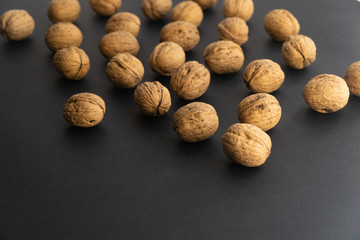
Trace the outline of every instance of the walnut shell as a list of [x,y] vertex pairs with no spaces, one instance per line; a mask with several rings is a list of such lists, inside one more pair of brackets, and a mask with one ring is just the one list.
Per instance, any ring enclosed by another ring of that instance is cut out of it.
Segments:
[[277,41],[282,42],[286,41],[291,36],[297,35],[298,34],[300,30],[300,26],[298,20],[288,11],[284,9],[276,9],[271,11],[265,16],[264,21],[264,26],[265,30],[273,39]]
[[230,126],[222,137],[222,144],[223,150],[229,159],[238,164],[248,167],[256,167],[260,166],[265,163],[266,159],[270,156],[271,152],[272,145],[271,138],[264,131],[257,127],[253,125],[244,123],[238,123]]
[[200,35],[198,30],[195,25],[191,23],[183,21],[175,21],[177,22],[172,22],[168,24],[163,27],[160,33],[160,42],[174,42],[178,44],[186,51],[188,51],[192,49],[199,43],[200,39]]
[[90,0],[90,5],[91,7],[97,14],[105,16],[110,16],[116,13],[120,8],[122,4],[122,0]]
[[200,25],[203,19],[203,12],[201,7],[196,3],[192,1],[185,1],[178,4],[172,9],[171,16],[171,21],[184,21],[189,22],[193,24],[197,27]]
[[186,100],[192,100],[201,96],[205,93],[209,86],[210,82],[210,74],[206,67],[196,61],[191,61],[184,63],[181,67],[174,71],[171,77],[170,84],[170,88],[180,97]]
[[226,74],[233,73],[239,70],[242,66],[244,62],[244,55],[242,50],[240,46],[231,41],[218,41],[213,43],[212,43],[207,46],[204,52],[204,57],[206,65],[214,72],[217,74]]
[[282,111],[281,112],[281,107],[277,99],[273,96],[269,94],[265,93],[256,93],[258,94],[253,94],[247,97],[241,101],[238,107],[238,118],[241,123],[246,123],[254,125],[258,127],[264,131],[267,131],[275,127],[280,120]]
[[127,12],[120,12],[110,17],[106,23],[105,27],[107,33],[113,32],[121,30],[129,32],[135,36],[136,38],[139,33],[141,24],[140,18],[135,15],[135,14]]
[[254,5],[253,0],[224,0],[222,9],[224,17],[239,17],[243,19],[247,22],[252,17],[254,10]]
[[144,69],[143,65],[140,60],[133,56],[127,53],[122,53],[114,56],[108,63],[106,69],[106,73],[108,78],[112,84],[121,88],[133,88],[142,81],[144,74]]
[[335,75],[329,74],[322,74],[315,77],[309,81],[306,85],[303,90],[303,96],[306,103],[314,110],[321,113],[328,113],[335,112],[343,108],[348,103],[350,92],[345,80]]
[[71,47],[71,46],[78,47],[81,45],[83,38],[82,31],[81,33],[80,29],[73,24],[68,22],[58,22],[60,23],[53,24],[48,30],[45,40],[47,45],[49,49],[53,51],[57,51],[64,48]]
[[203,11],[204,10],[211,8],[215,6],[217,2],[217,0],[191,0],[199,4]]
[[282,55],[285,62],[288,66],[297,69],[302,69],[307,67],[316,60],[316,48],[315,44],[312,39],[306,36],[302,35],[297,35],[295,36],[290,36],[288,40],[283,43],[282,50]]
[[0,34],[6,39],[17,41],[23,40],[24,39],[30,36],[33,32],[35,27],[35,23],[34,20],[30,14],[25,10],[20,9],[22,10],[14,9],[16,10],[9,10],[2,14],[0,18]]
[[351,93],[359,97],[360,95],[360,61],[356,62],[355,62],[350,65],[347,70],[344,78],[345,80],[346,81]]
[[155,47],[149,59],[149,64],[153,71],[165,76],[171,76],[171,74],[185,62],[186,56],[184,51],[182,47],[176,43],[172,42],[162,42]]
[[80,14],[81,10],[81,8],[80,3],[76,0],[52,0],[48,8],[47,13],[50,20],[55,23],[60,22],[75,22],[78,18]]
[[95,126],[101,122],[104,116],[105,112],[105,103],[102,98],[95,94],[89,93],[83,92],[85,93],[79,93],[72,96],[67,100],[65,104],[62,112],[64,117],[66,121],[73,125],[78,127],[82,127],[86,128]]
[[227,40],[232,41],[240,46],[248,41],[248,36],[249,30],[248,26],[244,20],[240,18],[236,17],[230,17],[223,20],[223,21],[218,24],[219,38],[221,40]]
[[55,53],[53,60],[54,65],[57,71],[65,76],[66,78],[74,80],[79,80],[83,78],[88,72],[90,68],[90,61],[88,56],[85,51],[79,48],[75,47],[65,48],[60,50]]
[[172,5],[172,0],[142,0],[141,7],[142,11],[146,17],[153,21],[164,19],[171,9]]
[[178,109],[175,113],[173,117],[173,123],[174,129],[179,137],[183,140],[187,142],[197,142],[205,140],[211,137],[217,130],[219,125],[219,121],[217,113],[215,109],[211,105],[201,102],[194,102],[186,105]]
[[140,49],[140,46],[136,38],[130,33],[126,31],[117,31],[106,34],[100,41],[98,47],[103,56],[109,59],[116,55],[116,54],[123,53],[128,53],[132,55],[136,56]]
[[256,93],[270,93],[275,91],[281,87],[284,81],[285,75],[281,68],[279,64],[268,59],[260,59],[252,62],[246,67],[244,71],[243,76],[244,81],[249,89]]
[[163,86],[159,81],[155,81],[153,82],[145,82],[137,86],[134,93],[134,99],[137,106],[142,113],[149,116],[155,117],[164,115],[168,111],[171,106],[171,97],[169,92],[167,88]]

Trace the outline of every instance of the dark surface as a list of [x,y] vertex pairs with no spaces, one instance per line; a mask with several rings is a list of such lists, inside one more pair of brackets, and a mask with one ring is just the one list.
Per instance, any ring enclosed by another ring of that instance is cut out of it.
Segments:
[[[273,142],[272,154],[264,166],[253,170],[232,164],[221,151],[221,136],[230,125],[237,122],[236,108],[239,102],[251,93],[242,81],[242,70],[235,74],[224,76],[213,75],[209,90],[198,100],[212,104],[217,109],[220,119],[219,129],[213,137],[205,142],[190,144],[182,142],[172,130],[172,115],[181,106],[188,102],[179,99],[172,93],[173,105],[169,113],[161,118],[149,118],[140,114],[133,101],[133,90],[115,89],[106,78],[105,69],[106,62],[97,49],[98,42],[105,33],[104,26],[107,18],[96,16],[85,0],[81,1],[83,11],[77,23],[84,35],[83,48],[91,58],[91,69],[87,77],[80,81],[65,80],[52,67],[52,54],[45,45],[44,38],[47,29],[51,24],[46,15],[48,0],[1,0],[0,12],[10,9],[21,8],[28,10],[36,21],[35,33],[23,42],[11,42],[0,38],[0,69],[1,73],[0,116],[0,240],[51,239],[77,240],[120,239],[194,239],[198,240],[241,239],[319,239],[337,240],[360,239],[360,148],[359,143],[360,121],[360,99],[352,96],[347,107],[336,113],[324,115],[310,110],[302,99],[302,90],[307,81],[318,74],[327,73],[343,76],[348,65],[360,59],[360,3],[354,0],[306,0],[302,1],[276,0],[255,0],[255,16],[248,22],[250,29],[249,42],[243,45],[246,66],[250,61],[261,58],[269,58],[279,63],[286,73],[285,83],[275,94],[283,107],[283,115],[279,124],[269,132]],[[314,40],[318,49],[317,61],[307,69],[300,71],[288,69],[281,58],[281,44],[271,40],[263,29],[262,20],[265,14],[275,8],[287,8],[297,17],[301,25],[301,32]],[[67,124],[61,114],[63,104],[71,95],[83,91],[93,92],[103,97],[107,105],[107,112],[102,123],[93,129],[78,129]],[[169,79],[152,73],[147,62],[153,47],[158,43],[160,28],[169,21],[149,22],[140,11],[140,0],[123,0],[121,11],[129,11],[141,16],[142,26],[139,41],[142,47],[138,56],[145,65],[145,81],[160,80],[165,86],[169,86]],[[216,8],[206,11],[204,21],[200,27],[201,43],[187,54],[187,60],[197,60],[203,63],[202,52],[208,44],[218,39],[217,24],[223,19],[220,0]]]

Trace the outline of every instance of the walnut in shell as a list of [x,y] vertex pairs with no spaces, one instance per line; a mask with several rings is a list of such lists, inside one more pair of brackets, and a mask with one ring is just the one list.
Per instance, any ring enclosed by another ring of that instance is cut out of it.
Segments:
[[200,25],[203,19],[203,12],[201,7],[196,3],[192,1],[185,1],[178,4],[172,9],[171,16],[171,21],[184,21],[189,22],[193,24],[197,27]]
[[16,9],[14,10],[9,10],[2,14],[0,18],[0,34],[6,39],[17,41],[19,41],[25,39],[30,36],[33,32],[35,27],[35,23],[34,20],[30,14],[25,10],[20,9],[20,10]]
[[360,95],[360,61],[356,62],[355,62],[350,65],[347,70],[344,78],[347,83],[351,93],[359,97]]
[[143,12],[145,16],[149,18],[150,20],[155,21],[159,20],[164,19],[171,9],[172,5],[172,0],[142,0],[141,5],[142,12]]
[[81,10],[81,8],[80,3],[76,0],[52,0],[49,5],[47,13],[50,20],[55,23],[60,22],[75,22],[78,18],[80,14]]
[[288,11],[284,9],[276,9],[271,11],[265,16],[264,21],[264,26],[265,30],[273,39],[277,41],[282,42],[286,41],[291,36],[297,35],[300,31],[300,27],[299,23],[295,17]]
[[53,51],[57,51],[64,48],[71,47],[71,46],[78,47],[81,45],[83,38],[82,31],[81,33],[80,29],[73,24],[68,22],[61,22],[54,24],[49,28],[47,33],[46,36],[45,41],[49,49]]
[[227,40],[232,41],[240,46],[248,41],[248,34],[249,30],[248,26],[244,20],[240,18],[236,17],[230,17],[223,20],[223,21],[218,24],[219,38],[221,40]]
[[91,7],[97,14],[105,16],[110,16],[116,13],[120,8],[122,4],[122,0],[90,0],[90,5]]
[[254,10],[254,5],[253,0],[224,0],[222,9],[224,17],[239,17],[243,19],[247,22],[252,17]]
[[135,36],[136,38],[139,33],[141,24],[140,18],[135,15],[135,14],[127,12],[120,12],[110,17],[106,23],[105,27],[106,29],[107,34],[108,33],[121,30],[129,32]]
[[217,0],[191,0],[199,4],[202,9],[205,10],[211,8],[215,6],[217,2]]
[[312,39],[306,36],[302,35],[297,35],[295,36],[290,36],[288,40],[283,43],[282,50],[282,55],[285,62],[288,66],[297,69],[302,69],[307,67],[316,60],[316,48],[315,44]]

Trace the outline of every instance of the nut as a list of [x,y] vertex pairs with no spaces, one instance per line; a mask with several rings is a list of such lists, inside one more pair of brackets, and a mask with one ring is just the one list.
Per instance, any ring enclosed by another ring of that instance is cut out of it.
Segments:
[[302,69],[307,67],[316,60],[316,48],[315,44],[312,39],[306,36],[302,35],[297,35],[295,36],[290,36],[287,41],[283,43],[282,50],[282,55],[285,62],[288,66],[297,69]]
[[271,11],[265,16],[264,21],[264,26],[265,30],[273,39],[277,41],[282,42],[286,41],[291,36],[297,35],[298,34],[300,30],[300,26],[298,20],[288,11],[284,9],[276,9]]
[[141,4],[141,8],[144,15],[148,17],[150,20],[155,21],[159,20],[164,19],[171,9],[172,5],[172,0],[143,0]]
[[360,61],[359,61],[351,64],[348,68],[345,75],[345,80],[347,83],[351,93],[357,96],[360,96]]
[[219,38],[221,40],[227,40],[232,41],[240,46],[248,41],[248,34],[249,30],[248,26],[244,20],[240,18],[236,17],[230,17],[223,20],[223,21],[218,24]]
[[202,9],[205,10],[209,8],[211,8],[215,6],[217,2],[217,0],[191,0],[199,4]]
[[110,16],[116,13],[120,8],[122,4],[122,0],[90,0],[90,5],[91,7],[97,14],[105,16]]
[[106,23],[105,27],[107,33],[113,32],[121,30],[129,32],[135,36],[136,38],[140,30],[141,22],[139,18],[134,14],[127,12],[120,12],[110,17]]
[[53,24],[48,30],[45,40],[47,45],[49,49],[53,51],[57,51],[64,48],[71,47],[71,46],[78,47],[81,45],[83,38],[82,32],[74,24],[67,22],[58,22],[60,23]]
[[224,17],[239,17],[243,19],[247,22],[252,16],[254,11],[254,5],[253,0],[224,0],[223,5],[223,9],[222,9]]
[[20,10],[14,9],[16,10],[10,10],[1,15],[0,20],[0,34],[5,38],[10,40],[19,41],[24,39],[30,36],[33,32],[35,27],[35,23],[34,20],[30,14],[25,10]]
[[189,22],[193,24],[197,27],[200,25],[203,19],[203,12],[201,7],[196,3],[192,1],[185,1],[178,4],[172,9],[171,16],[171,21],[184,21]]
[[55,23],[60,22],[75,22],[78,18],[80,14],[81,10],[81,8],[80,3],[76,0],[52,0],[48,8],[48,9],[47,13],[50,20]]

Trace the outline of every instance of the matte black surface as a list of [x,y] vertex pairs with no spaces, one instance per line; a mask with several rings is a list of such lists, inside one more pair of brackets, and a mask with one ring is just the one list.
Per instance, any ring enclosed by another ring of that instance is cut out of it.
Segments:
[[[239,73],[226,76],[212,75],[212,82],[206,94],[198,100],[212,104],[217,109],[221,124],[215,135],[205,142],[190,144],[182,142],[172,130],[172,115],[181,106],[188,102],[179,99],[172,93],[173,105],[169,113],[162,118],[149,118],[140,114],[133,101],[133,90],[122,90],[112,87],[105,74],[106,61],[98,51],[97,44],[105,33],[104,26],[107,18],[97,16],[90,8],[87,1],[82,0],[82,13],[77,23],[84,35],[83,48],[91,58],[91,69],[87,77],[80,81],[64,80],[52,66],[52,54],[44,44],[44,36],[51,23],[45,15],[49,1],[37,0],[1,0],[0,12],[10,9],[21,8],[28,10],[36,21],[35,33],[23,42],[11,42],[0,38],[0,78],[1,82],[0,103],[0,239],[4,240],[141,239],[208,240],[231,239],[301,239],[360,240],[360,99],[352,96],[347,107],[336,113],[324,115],[310,110],[301,97],[303,86],[313,77],[324,72],[343,76],[348,65],[360,59],[360,2],[353,0],[340,1],[336,0],[255,0],[255,14],[249,22],[250,31],[249,42],[242,46],[247,60]],[[239,102],[251,93],[242,81],[242,71],[249,62],[260,58],[270,58],[281,65],[286,75],[285,83],[275,94],[283,107],[283,116],[278,126],[269,132],[273,142],[272,154],[264,166],[253,170],[232,164],[221,151],[221,136],[230,125],[237,122],[236,108]],[[319,48],[316,62],[307,69],[299,71],[286,68],[281,57],[281,44],[271,40],[264,30],[262,20],[266,13],[275,8],[287,8],[297,17],[301,25],[301,33],[310,36]],[[94,92],[106,100],[107,110],[103,123],[93,129],[78,129],[67,124],[61,114],[63,104],[71,95],[83,91]],[[147,21],[140,9],[140,0],[123,0],[121,11],[130,11],[140,16],[142,24],[139,40],[142,48],[138,56],[146,67],[145,81],[159,80],[168,87],[169,79],[152,73],[147,62],[153,48],[158,42],[160,29],[170,20],[155,22]],[[200,28],[201,42],[195,49],[187,53],[187,60],[197,60],[203,63],[202,52],[208,44],[218,39],[217,24],[223,19],[220,0],[216,8],[206,11],[204,20]]]

